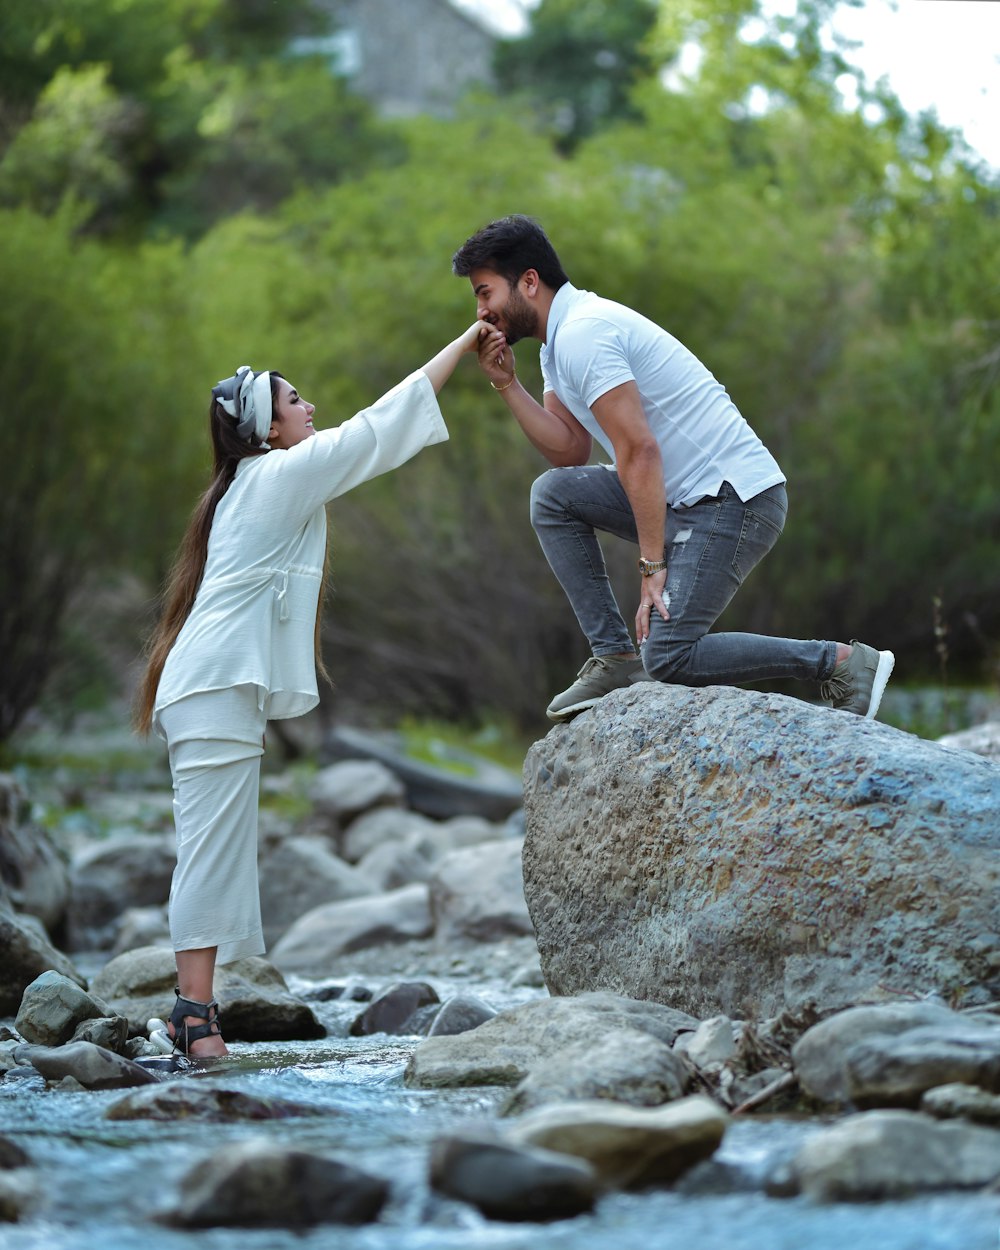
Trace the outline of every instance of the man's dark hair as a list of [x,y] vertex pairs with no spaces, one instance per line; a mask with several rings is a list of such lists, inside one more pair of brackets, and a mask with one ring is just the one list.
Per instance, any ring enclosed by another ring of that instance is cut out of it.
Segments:
[[474,269],[486,268],[500,275],[513,287],[522,275],[528,269],[536,269],[541,281],[556,291],[569,280],[550,241],[541,226],[531,218],[521,214],[515,214],[491,222],[472,235],[452,257],[453,273],[467,278]]

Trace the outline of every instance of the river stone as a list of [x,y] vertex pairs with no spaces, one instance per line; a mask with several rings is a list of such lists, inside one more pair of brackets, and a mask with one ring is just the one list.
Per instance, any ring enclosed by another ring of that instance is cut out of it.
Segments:
[[382,763],[372,760],[346,760],[326,766],[316,774],[310,787],[309,796],[316,810],[339,824],[345,824],[355,816],[369,809],[382,806],[402,806],[405,798],[405,788],[399,778]]
[[33,1168],[20,1168],[10,1171],[0,1172],[0,1222],[16,1222],[40,1204],[44,1193],[42,1180]]
[[971,1024],[963,1021],[959,1026],[933,1026],[915,1029],[898,1036],[873,1036],[852,1046],[845,1057],[848,1094],[855,1106],[864,1109],[876,1107],[918,1107],[923,1094],[936,1086],[959,1083],[978,1087],[990,1093],[1000,1093],[1000,1027]]
[[350,1036],[366,1036],[379,1033],[394,1035],[400,1035],[420,1031],[414,1028],[408,1028],[419,1009],[440,1002],[440,998],[432,986],[424,982],[405,982],[393,984],[373,998],[369,1005],[352,1022],[349,1032]]
[[961,1031],[964,1021],[960,1014],[938,1004],[917,1002],[887,1005],[861,1006],[840,1012],[812,1026],[795,1043],[791,1052],[795,1073],[804,1091],[813,1098],[824,1103],[845,1104],[850,1098],[846,1068],[846,1059],[851,1047],[872,1037],[901,1035],[911,1030],[936,1025]]
[[697,1067],[702,1069],[724,1064],[735,1057],[737,1050],[737,1044],[733,1021],[725,1016],[714,1016],[701,1022],[694,1032],[681,1035],[676,1044],[676,1049],[685,1055]]
[[386,943],[398,943],[430,936],[433,930],[427,885],[415,884],[397,890],[360,899],[328,904],[314,909],[303,916],[279,939],[270,954],[274,962],[282,971],[321,975],[331,961],[345,954]]
[[847,1118],[809,1139],[795,1155],[790,1169],[800,1191],[816,1201],[855,1201],[888,1199],[923,1194],[930,1190],[985,1187],[1000,1177],[1000,1131],[952,1121],[940,1122],[915,1112],[890,1110],[861,1113]]
[[1000,1096],[964,1084],[954,1083],[936,1087],[927,1091],[921,1099],[920,1110],[941,1119],[961,1118],[1000,1129]]
[[136,1091],[113,1103],[104,1113],[104,1118],[111,1120],[147,1120],[172,1122],[189,1121],[217,1123],[236,1123],[337,1115],[342,1113],[278,1098],[253,1096],[238,1090],[212,1084],[172,1081]]
[[129,907],[119,916],[115,939],[111,948],[111,957],[145,946],[165,945],[170,943],[168,911],[166,906]]
[[408,1086],[425,1088],[480,1085],[517,1085],[538,1062],[561,1053],[567,1046],[581,1043],[600,1048],[617,1029],[635,1029],[672,1046],[679,1030],[697,1027],[693,1018],[664,1005],[627,999],[601,992],[571,998],[539,999],[501,1012],[469,1033],[429,1038],[416,1047],[405,1069],[404,1080]]
[[31,1166],[31,1158],[17,1143],[6,1137],[0,1136],[0,1171],[17,1169]]
[[939,743],[951,747],[973,752],[1000,763],[1000,721],[993,720],[958,732],[945,735],[938,739]]
[[813,1000],[827,1011],[887,993],[962,985],[971,1004],[1000,996],[1000,942],[996,932],[1000,836],[1000,769],[986,759],[928,742],[883,724],[778,695],[727,687],[690,688],[647,682],[608,694],[592,709],[552,730],[531,748],[525,761],[526,820],[523,881],[547,983],[554,995],[597,989],[673,1003],[695,1014],[762,1018]]
[[[308,1005],[290,993],[282,974],[270,963],[261,957],[252,957],[216,968],[215,993],[221,1007],[222,1030],[227,1041],[313,1040],[325,1036],[324,1028]],[[160,947],[147,947],[125,953],[110,961],[94,978],[92,990],[106,1000],[115,1011],[128,1017],[131,1031],[145,1034],[147,1020],[153,1017],[167,1018],[173,1008],[176,968],[173,950]]]
[[303,1228],[326,1223],[360,1224],[375,1220],[388,1197],[389,1185],[383,1180],[336,1160],[305,1151],[280,1147],[265,1139],[228,1143],[226,1149],[199,1161],[183,1179],[179,1204],[164,1216],[168,1222],[187,1228],[235,1226],[246,1227]]
[[0,964],[0,1016],[14,1015],[19,1009],[25,989],[29,984],[46,971],[54,970],[84,988],[86,981],[74,966],[71,960],[53,947],[46,935],[42,923],[32,916],[16,915],[9,905],[0,900],[0,951],[4,952]]
[[559,1053],[537,1063],[511,1093],[502,1106],[501,1115],[512,1115],[555,1102],[605,1100],[637,1106],[656,1106],[682,1097],[689,1082],[689,1074],[683,1060],[668,1044],[649,1034],[626,1028],[615,1031],[597,1048],[589,1041],[565,1047]]
[[428,1032],[428,1037],[452,1036],[468,1032],[496,1016],[498,1012],[474,994],[458,994],[447,999],[435,1017]]
[[49,933],[54,932],[63,919],[69,894],[69,870],[45,829],[31,820],[31,804],[21,784],[10,773],[0,773],[0,884],[5,887],[12,906],[20,912],[30,914],[39,919]]
[[71,1077],[87,1090],[117,1089],[157,1082],[160,1078],[122,1056],[86,1041],[75,1041],[58,1047],[50,1047],[26,1044],[18,1049],[16,1056],[20,1062],[29,1064],[49,1082],[56,1082],[66,1077]]
[[85,1041],[118,1054],[125,1054],[129,1059],[136,1056],[126,1053],[126,1046],[128,1039],[128,1020],[123,1016],[116,1015],[85,1020],[78,1025],[72,1036],[71,1041]]
[[89,847],[73,862],[70,872],[70,895],[67,911],[67,940],[71,950],[109,949],[114,943],[121,913],[129,908],[161,905],[167,903],[176,859],[176,840],[173,834],[124,836]]
[[433,1188],[449,1196],[475,1205],[487,1218],[511,1221],[546,1221],[571,1217],[592,1210],[599,1192],[595,1172],[585,1161],[546,1150],[514,1145],[486,1133],[469,1131],[438,1139],[433,1145],[430,1158],[430,1181]]
[[388,844],[400,844],[411,845],[427,859],[431,858],[422,849],[421,837],[435,828],[434,822],[416,812],[400,808],[376,808],[362,814],[352,821],[342,834],[340,842],[340,853],[349,863],[357,864],[376,848]]
[[70,1040],[79,1025],[85,1021],[111,1015],[107,1004],[94,997],[72,980],[57,971],[49,970],[37,977],[25,989],[15,1022],[16,1031],[27,1041],[45,1046],[58,1046]]
[[430,901],[436,936],[446,944],[466,939],[489,942],[513,935],[531,935],[533,930],[524,897],[521,864],[522,841],[513,839],[493,841],[449,852],[438,861],[430,878]]
[[602,1183],[615,1188],[630,1188],[670,1182],[696,1163],[711,1156],[722,1141],[729,1118],[709,1097],[694,1095],[658,1108],[640,1108],[602,1101],[577,1101],[538,1108],[511,1122],[504,1136],[517,1144],[534,1145],[583,1158],[594,1167]]
[[431,873],[431,864],[418,848],[417,839],[411,838],[399,842],[391,841],[372,847],[357,864],[357,871],[365,877],[375,889],[382,892],[397,889],[416,883],[426,883]]
[[326,838],[295,836],[282,840],[275,849],[262,856],[259,868],[261,911],[265,940],[269,947],[304,914],[323,904],[371,895],[377,891],[372,882],[332,852]]

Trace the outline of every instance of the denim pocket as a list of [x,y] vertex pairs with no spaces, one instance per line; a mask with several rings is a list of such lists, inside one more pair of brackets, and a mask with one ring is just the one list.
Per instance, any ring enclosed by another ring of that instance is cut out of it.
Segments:
[[783,511],[775,502],[771,517],[749,507],[745,509],[741,533],[732,561],[733,570],[741,584],[760,560],[772,549],[782,532],[784,519]]

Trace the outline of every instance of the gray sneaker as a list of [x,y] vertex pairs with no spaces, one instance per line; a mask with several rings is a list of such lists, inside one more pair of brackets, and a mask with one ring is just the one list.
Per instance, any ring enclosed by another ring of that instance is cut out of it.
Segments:
[[849,657],[836,666],[830,678],[821,684],[821,695],[824,701],[836,709],[844,710],[870,719],[875,717],[894,665],[894,654],[890,651],[881,651],[852,639],[852,651]]
[[578,674],[575,682],[551,701],[545,712],[552,721],[564,721],[596,704],[603,696],[614,690],[649,679],[638,657],[626,658],[602,656],[589,658]]

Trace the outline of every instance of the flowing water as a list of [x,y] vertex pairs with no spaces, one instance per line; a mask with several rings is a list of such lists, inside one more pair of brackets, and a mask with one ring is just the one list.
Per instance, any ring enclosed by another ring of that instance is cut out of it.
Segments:
[[[426,1180],[428,1151],[435,1137],[492,1116],[505,1091],[488,1088],[442,1091],[408,1090],[401,1080],[407,1059],[420,1038],[346,1037],[359,1003],[313,1003],[331,1034],[319,1042],[236,1044],[232,1058],[213,1070],[177,1079],[216,1082],[251,1094],[308,1103],[327,1114],[314,1118],[243,1124],[106,1120],[103,1113],[126,1093],[48,1090],[39,1076],[0,1079],[0,1131],[28,1151],[44,1184],[40,1207],[18,1224],[0,1225],[2,1250],[88,1250],[107,1245],[121,1250],[316,1250],[320,1247],[341,1250],[514,1250],[653,1250],[660,1247],[739,1250],[996,1250],[1000,1225],[1000,1195],[949,1194],[889,1203],[819,1206],[804,1199],[773,1199],[762,1194],[762,1178],[821,1124],[816,1121],[749,1117],[733,1123],[716,1158],[725,1168],[703,1165],[672,1189],[604,1196],[592,1214],[546,1225],[489,1222],[470,1207],[433,1194]],[[182,1176],[198,1161],[251,1135],[335,1157],[392,1180],[392,1197],[377,1223],[358,1228],[329,1225],[306,1231],[223,1229],[186,1232],[158,1224],[155,1215],[175,1202]],[[442,999],[458,989],[477,993],[498,1008],[513,1006],[542,991],[511,990],[487,981],[431,979]],[[309,982],[292,981],[292,989],[308,994]]]

